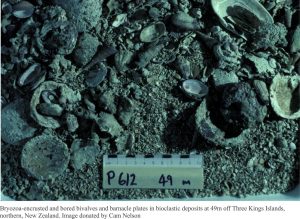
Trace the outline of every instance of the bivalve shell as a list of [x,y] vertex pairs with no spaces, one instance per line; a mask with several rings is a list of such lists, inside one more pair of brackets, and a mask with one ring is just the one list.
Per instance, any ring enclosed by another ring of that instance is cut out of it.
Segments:
[[174,25],[182,29],[187,30],[198,30],[202,28],[202,24],[199,22],[194,18],[187,14],[183,12],[179,12],[173,15],[172,14],[171,20],[173,24]]
[[152,42],[158,39],[165,34],[166,30],[165,24],[162,22],[158,22],[153,24],[152,24],[146,27],[141,31],[140,36],[140,40],[143,42]]
[[27,18],[31,16],[34,12],[34,5],[33,5],[30,3],[26,1],[22,1],[18,3],[13,6],[13,15],[18,18]]
[[198,80],[193,79],[189,79],[184,81],[183,81],[182,85],[182,89],[185,93],[188,96],[196,100],[202,100],[200,99],[208,94],[208,87],[202,82]]
[[300,118],[300,77],[299,75],[293,76],[286,76],[276,75],[273,79],[270,89],[270,96],[271,104],[275,113],[281,117],[288,119],[296,119]]
[[274,23],[272,16],[269,13],[257,0],[211,0],[211,4],[214,11],[219,18],[222,25],[227,29],[236,34],[241,35],[239,30],[235,29],[237,27],[243,31],[250,32],[254,31],[262,24],[270,23]]
[[44,81],[46,72],[41,70],[41,65],[37,63],[36,63],[32,65],[19,77],[17,83],[20,87],[25,86],[29,85],[32,89],[35,89],[38,85]]

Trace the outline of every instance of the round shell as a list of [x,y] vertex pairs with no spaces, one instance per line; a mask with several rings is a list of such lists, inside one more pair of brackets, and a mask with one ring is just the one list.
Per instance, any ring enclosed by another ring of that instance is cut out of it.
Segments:
[[44,180],[53,179],[62,174],[66,169],[69,162],[70,157],[67,145],[57,138],[52,136],[42,135],[32,139],[26,143],[23,149],[21,156],[21,164],[23,168],[36,178],[40,180]]
[[284,118],[289,119],[296,119],[300,118],[300,76],[296,75],[297,76],[286,76],[276,75],[273,79],[270,89],[270,98],[272,107],[276,114]]
[[183,81],[182,85],[182,89],[185,93],[185,94],[194,99],[198,100],[207,95],[208,91],[208,87],[202,82],[198,80],[193,79],[190,79]]
[[140,40],[143,42],[152,42],[158,39],[165,34],[166,30],[165,24],[161,22],[157,22],[157,23],[150,25],[146,27],[141,31],[140,36]]

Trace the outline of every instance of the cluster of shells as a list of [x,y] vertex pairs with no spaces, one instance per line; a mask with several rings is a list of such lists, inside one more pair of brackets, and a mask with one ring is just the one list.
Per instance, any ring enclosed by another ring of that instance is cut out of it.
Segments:
[[[273,18],[278,10],[284,10],[293,5],[288,1],[282,5],[269,5],[263,1],[264,5],[255,0],[196,0],[192,1],[178,0],[124,1],[110,0],[105,2],[89,0],[52,0],[46,5],[39,1],[34,5],[28,1],[6,0],[2,2],[3,23],[2,30],[4,43],[2,49],[2,75],[13,80],[13,87],[20,96],[30,96],[29,106],[29,114],[34,124],[28,121],[18,107],[23,107],[25,100],[19,101],[8,95],[2,97],[3,113],[2,125],[11,122],[11,116],[16,115],[16,121],[19,125],[2,126],[2,130],[11,126],[13,133],[4,132],[3,141],[10,144],[25,144],[22,159],[22,166],[37,179],[44,179],[56,177],[66,169],[70,158],[67,147],[61,140],[45,134],[35,137],[38,128],[55,130],[65,126],[70,133],[74,133],[81,127],[80,120],[84,119],[94,121],[101,131],[107,133],[113,138],[117,138],[130,121],[130,114],[135,105],[126,97],[122,99],[122,111],[109,106],[105,112],[96,112],[96,107],[91,99],[79,91],[89,90],[93,93],[102,86],[108,75],[112,81],[115,74],[135,75],[153,63],[174,67],[180,74],[180,84],[177,89],[182,90],[188,100],[200,103],[196,116],[196,131],[209,141],[225,147],[239,144],[249,130],[243,130],[239,136],[227,140],[224,132],[211,121],[206,99],[211,97],[211,90],[221,90],[228,85],[239,83],[249,76],[249,69],[241,67],[246,58],[259,70],[261,64],[257,59],[261,58],[255,48],[247,50],[265,25],[274,25],[274,31],[267,34],[278,34],[278,40],[265,45],[266,49],[279,45],[285,32],[275,25]],[[300,47],[299,42],[300,28],[292,25],[294,14],[287,10],[286,26],[293,35],[290,47],[290,57],[280,50],[276,54],[289,58],[289,68],[283,64],[271,62],[275,59],[270,57],[266,75],[252,76],[256,80],[253,85],[258,100],[253,100],[261,110],[258,121],[262,122],[265,115],[265,108],[270,104],[277,115],[287,119],[298,119],[300,115],[299,92],[300,87],[299,70]],[[193,54],[193,45],[203,44],[213,57],[215,63],[200,69],[195,67],[188,58],[188,54]],[[212,10],[219,19],[210,30],[202,18]],[[82,78],[83,88],[74,87],[70,81],[78,77]],[[262,44],[268,40],[262,37],[257,40]],[[263,79],[272,80],[272,85],[265,83]],[[30,157],[33,151],[38,151],[36,156]],[[276,66],[280,66],[279,71],[274,74]],[[244,90],[253,90],[242,84]],[[99,100],[104,102],[106,97],[101,96]],[[224,109],[224,115],[231,114]],[[119,111],[121,116],[114,118]],[[157,59],[163,54],[163,59]],[[209,82],[212,77],[213,85]],[[111,18],[106,19],[103,14]]]

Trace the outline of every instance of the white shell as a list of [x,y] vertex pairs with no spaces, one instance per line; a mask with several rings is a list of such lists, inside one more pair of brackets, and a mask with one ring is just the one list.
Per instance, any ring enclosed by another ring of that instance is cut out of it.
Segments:
[[205,84],[198,80],[193,79],[190,79],[183,81],[182,86],[183,91],[189,96],[195,99],[200,99],[206,95],[207,95],[208,91],[208,87]]
[[31,16],[34,12],[35,6],[30,3],[26,1],[22,1],[13,6],[13,15],[18,18],[27,18]]
[[[257,0],[211,0],[211,4],[214,11],[218,16],[223,26],[234,33],[239,34],[237,30],[236,30],[234,26],[242,27],[244,30],[249,31],[257,29],[262,23],[274,23],[272,16],[269,13]],[[230,20],[233,23],[227,23],[226,19]]]
[[164,35],[166,31],[166,27],[165,27],[164,23],[160,22],[157,22],[157,23],[150,25],[146,27],[141,31],[140,36],[140,40],[143,42],[152,42],[158,39],[163,35]]
[[270,89],[270,96],[271,104],[275,113],[281,117],[288,119],[296,119],[300,118],[300,77],[299,75],[293,76],[286,76],[276,75],[273,79]]
[[17,81],[18,85],[21,86],[31,85],[31,88],[34,89],[42,82],[44,81],[46,72],[41,70],[41,65],[37,63],[33,64],[23,73],[22,74]]

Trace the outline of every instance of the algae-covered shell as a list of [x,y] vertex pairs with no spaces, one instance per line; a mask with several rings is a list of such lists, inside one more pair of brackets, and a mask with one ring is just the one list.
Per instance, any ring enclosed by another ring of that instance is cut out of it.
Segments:
[[143,42],[152,42],[158,39],[165,34],[166,30],[165,24],[162,22],[158,22],[153,24],[152,24],[146,27],[141,31],[140,36],[140,40]]
[[42,135],[34,138],[27,142],[24,147],[21,156],[21,166],[30,174],[34,177],[40,180],[44,180],[53,179],[62,174],[66,169],[68,165],[70,157],[67,145],[59,139],[55,137],[48,135]]
[[272,107],[276,114],[284,118],[289,119],[296,119],[300,118],[300,77],[299,75],[291,76],[286,76],[276,75],[273,79],[270,89],[270,98]]
[[73,52],[73,58],[77,65],[82,66],[86,65],[93,57],[97,51],[98,45],[99,47],[99,42],[98,38],[88,33],[85,33],[79,36],[76,47]]
[[89,146],[81,148],[79,150],[73,153],[71,158],[72,164],[72,165],[76,170],[80,170],[81,169],[86,165],[96,164],[96,158],[99,153],[100,150],[98,146]]
[[198,80],[193,79],[189,79],[184,81],[183,81],[182,85],[182,89],[185,93],[185,94],[194,99],[199,100],[203,97],[207,95],[208,91],[208,87],[202,82]]
[[261,24],[266,23],[274,23],[272,16],[269,13],[257,0],[211,0],[211,4],[214,11],[217,15],[219,17],[220,21],[224,27],[231,31],[235,33],[240,32],[234,28],[238,27],[244,31],[251,32],[255,31]]

